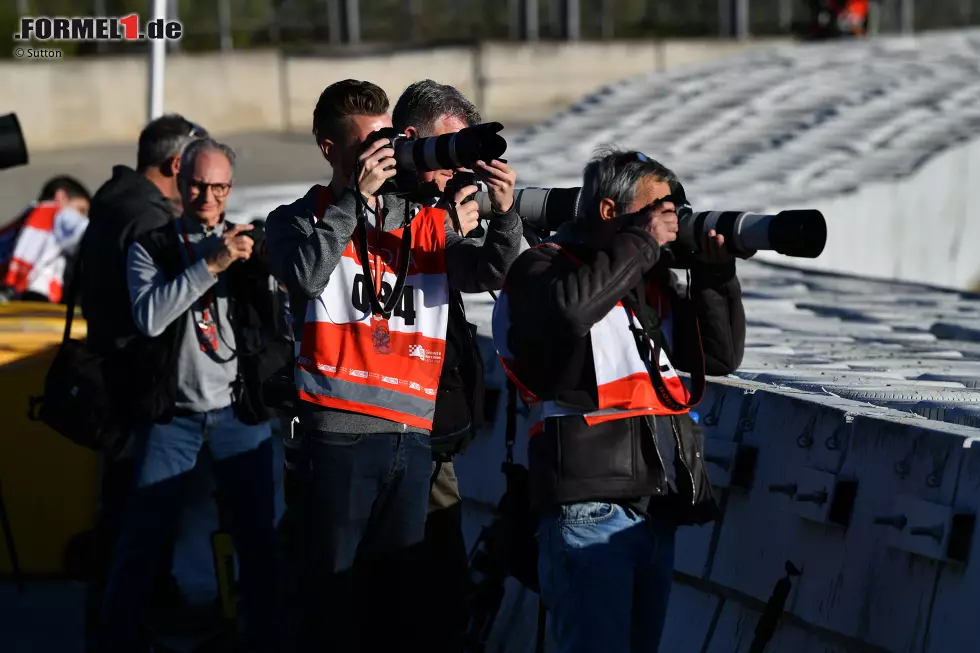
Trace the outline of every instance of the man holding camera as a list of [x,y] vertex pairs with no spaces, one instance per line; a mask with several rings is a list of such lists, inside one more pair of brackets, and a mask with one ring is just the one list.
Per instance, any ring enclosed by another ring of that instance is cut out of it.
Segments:
[[[391,141],[375,132],[391,127],[386,93],[372,83],[346,80],[325,88],[314,111],[313,134],[334,173],[329,187],[316,186],[301,200],[273,211],[267,222],[272,269],[294,296],[294,317],[304,317],[296,377],[300,406],[299,417],[309,457],[308,546],[309,563],[306,636],[312,645],[342,651],[422,648],[430,631],[420,602],[426,577],[421,562],[432,462],[429,439],[445,352],[450,290],[477,292],[500,287],[506,270],[517,255],[522,225],[514,213],[502,213],[490,221],[485,245],[467,241],[447,227],[445,210],[416,205],[381,189],[397,172]],[[485,164],[497,210],[509,209],[498,161]],[[366,575],[367,582],[352,583],[355,558]],[[357,643],[362,619],[370,642]]]
[[[453,463],[454,454],[461,453],[482,423],[484,380],[482,355],[465,314],[462,298],[458,291],[450,291],[444,363],[438,389],[432,432],[433,472],[425,533],[431,576],[426,586],[429,593],[426,601],[440,634],[426,648],[436,651],[459,651],[466,624],[465,595],[468,578],[468,558],[462,527],[462,504]],[[395,129],[413,138],[428,138],[454,133],[482,122],[479,111],[458,89],[427,79],[410,84],[399,98],[391,114]],[[433,206],[454,205],[461,233],[464,237],[480,225],[478,203],[471,197],[479,188],[466,182],[453,184],[462,170],[443,169],[419,173],[419,182],[434,186]],[[494,174],[488,174],[480,163],[473,176],[488,185],[499,183],[500,189],[492,198],[499,199],[498,205],[508,209],[513,205],[516,174],[505,162],[495,162]]]
[[[679,186],[674,173],[639,152],[612,152],[595,158],[585,169],[580,216],[560,230],[552,242],[525,252],[512,267],[494,313],[494,343],[509,374],[539,416],[528,443],[532,504],[539,517],[539,577],[542,596],[551,616],[554,634],[561,652],[655,653],[658,648],[672,580],[675,527],[712,521],[716,511],[702,457],[702,444],[688,411],[700,400],[705,375],[725,375],[737,369],[744,351],[745,321],[734,258],[725,251],[724,238],[711,230],[697,258],[667,246],[677,238],[678,221],[671,195]],[[687,292],[681,291],[671,267],[688,267],[691,277]],[[678,378],[675,368],[691,372],[691,389]]]
[[134,323],[143,337],[132,350],[139,359],[142,378],[134,379],[128,406],[134,422],[144,423],[135,433],[135,488],[121,527],[107,585],[95,650],[106,652],[137,652],[137,627],[156,562],[174,533],[185,483],[206,440],[212,454],[219,495],[241,567],[242,606],[246,619],[246,650],[277,651],[279,618],[276,608],[276,544],[270,412],[261,403],[262,370],[284,364],[290,352],[277,351],[271,344],[276,315],[269,288],[269,271],[247,225],[228,226],[223,221],[226,202],[231,190],[234,153],[226,146],[208,138],[194,141],[182,153],[178,177],[184,210],[181,217],[142,236],[129,249],[128,280]]

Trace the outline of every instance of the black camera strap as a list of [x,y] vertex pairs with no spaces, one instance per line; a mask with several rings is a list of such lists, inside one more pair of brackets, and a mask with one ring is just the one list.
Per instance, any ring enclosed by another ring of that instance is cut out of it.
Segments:
[[642,283],[622,301],[631,315],[635,316],[640,323],[640,328],[636,327],[631,319],[630,329],[633,333],[641,358],[647,350],[650,356],[649,363],[651,382],[658,397],[663,405],[673,411],[685,411],[700,403],[704,393],[706,384],[704,369],[704,355],[699,330],[697,335],[698,341],[698,349],[696,370],[692,371],[693,386],[688,402],[684,403],[673,396],[662,377],[660,362],[663,338],[658,317],[658,323],[654,324],[650,319],[650,308],[646,302],[645,284]]
[[[358,249],[362,264],[363,273],[368,281],[365,285],[369,287],[367,291],[373,314],[381,316],[385,319],[389,319],[394,309],[400,301],[403,293],[407,277],[411,254],[411,243],[412,239],[411,222],[412,218],[409,204],[406,200],[405,207],[405,218],[402,235],[396,282],[389,297],[385,297],[383,304],[378,294],[378,285],[374,276],[371,272],[369,257],[368,236],[365,212],[359,212],[358,221]],[[381,216],[376,225],[379,236],[379,246],[382,231]],[[377,272],[383,277],[383,269]]]

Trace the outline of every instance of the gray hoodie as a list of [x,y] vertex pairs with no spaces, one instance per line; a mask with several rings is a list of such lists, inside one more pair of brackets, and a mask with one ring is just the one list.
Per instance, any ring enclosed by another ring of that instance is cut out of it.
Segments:
[[[326,211],[322,219],[316,221],[313,189],[304,197],[289,205],[280,206],[269,215],[265,226],[270,262],[274,275],[286,285],[294,299],[313,300],[321,294],[351,239],[357,224],[357,197],[352,190],[345,190]],[[450,287],[468,293],[501,289],[507,269],[519,254],[523,231],[519,216],[513,211],[490,219],[483,245],[457,235],[447,223],[446,230],[446,268]],[[301,420],[314,430],[344,433],[385,433],[407,431],[426,432],[420,429],[376,417],[323,408],[303,402]],[[394,196],[383,196],[382,201],[385,212],[384,227],[386,231],[397,230],[404,225],[406,201]],[[303,315],[304,306],[294,306],[294,314]],[[303,329],[297,323],[293,330],[299,336]],[[417,210],[417,205],[409,205],[409,211]],[[369,222],[374,225],[373,216],[368,212]]]
[[[171,223],[180,236],[187,234],[193,256],[191,261],[182,240],[180,249],[187,267],[173,280],[167,281],[162,271],[138,241],[130,247],[128,259],[128,279],[134,323],[139,331],[150,337],[159,337],[173,321],[191,311],[184,332],[180,337],[178,365],[178,392],[176,408],[196,412],[205,412],[229,407],[233,400],[233,385],[237,377],[238,363],[235,352],[235,339],[228,315],[228,296],[225,272],[216,277],[208,270],[205,258],[217,245],[226,225],[222,223],[209,234],[198,221],[185,216]],[[211,317],[219,334],[216,351],[202,350],[196,325],[203,318],[204,300],[211,290],[213,305],[218,314]]]

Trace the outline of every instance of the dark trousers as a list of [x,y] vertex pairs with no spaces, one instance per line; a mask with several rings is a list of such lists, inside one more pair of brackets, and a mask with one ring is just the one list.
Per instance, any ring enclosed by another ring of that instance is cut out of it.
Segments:
[[453,463],[449,461],[434,463],[425,534],[428,576],[424,585],[428,594],[425,601],[429,611],[428,623],[432,632],[439,634],[428,641],[426,650],[436,653],[461,653],[466,624],[465,600],[468,587],[468,556],[462,528],[462,503]]
[[426,609],[422,584],[426,581],[423,547],[431,470],[431,452],[427,435],[398,433],[360,435],[305,431],[310,466],[309,493],[304,504],[305,552],[308,573],[304,574],[304,613],[298,648],[305,653],[401,650],[410,651],[424,650],[431,625],[425,622]]
[[245,616],[247,649],[262,653],[277,650],[281,620],[277,605],[276,548],[272,442],[269,424],[249,426],[238,421],[231,408],[179,417],[166,424],[154,424],[138,432],[134,479],[135,487],[124,515],[109,572],[95,648],[101,653],[131,653],[139,649],[137,629],[154,571],[166,543],[171,542],[176,529],[186,480],[206,439],[212,454],[219,498],[226,513],[240,566],[242,607]]
[[[94,532],[85,602],[85,624],[87,645],[90,649],[98,621],[115,544],[119,534],[124,513],[132,494],[133,486],[134,460],[131,455],[117,460],[105,460],[102,471],[100,494],[100,505]],[[173,550],[172,543],[167,543],[156,570],[148,602],[153,607],[173,606],[179,599],[179,593],[174,579],[170,572]]]

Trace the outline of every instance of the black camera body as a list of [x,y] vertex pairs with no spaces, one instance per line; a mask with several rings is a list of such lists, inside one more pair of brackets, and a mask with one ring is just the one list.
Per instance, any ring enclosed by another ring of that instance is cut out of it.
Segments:
[[[449,203],[453,203],[456,195],[459,191],[468,186],[477,186],[478,190],[462,200],[461,204],[475,200],[480,193],[486,193],[486,188],[484,184],[477,179],[475,173],[467,171],[456,171],[451,179],[447,181],[442,197],[442,202]],[[485,230],[482,224],[482,213],[481,216],[481,223],[464,236],[464,237],[477,239],[482,238],[485,234]],[[455,224],[456,220],[454,220],[454,225],[459,231],[459,225]]]
[[[409,169],[396,165],[397,171],[395,177],[386,181],[376,193],[376,195],[407,195],[418,191],[420,185],[416,175]],[[403,148],[403,144],[412,140],[408,135],[399,133],[393,128],[388,127],[377,130],[368,135],[361,148],[362,153],[375,142],[382,139],[388,139],[390,143],[389,147],[394,150],[396,161],[399,148]]]
[[[444,198],[450,201],[454,199],[456,194],[462,189],[468,186],[478,186],[478,189],[482,189],[482,185],[477,179],[475,173],[467,171],[456,171],[451,179],[447,181],[444,193]],[[464,199],[462,203],[468,202],[472,200],[477,196],[475,192]]]

